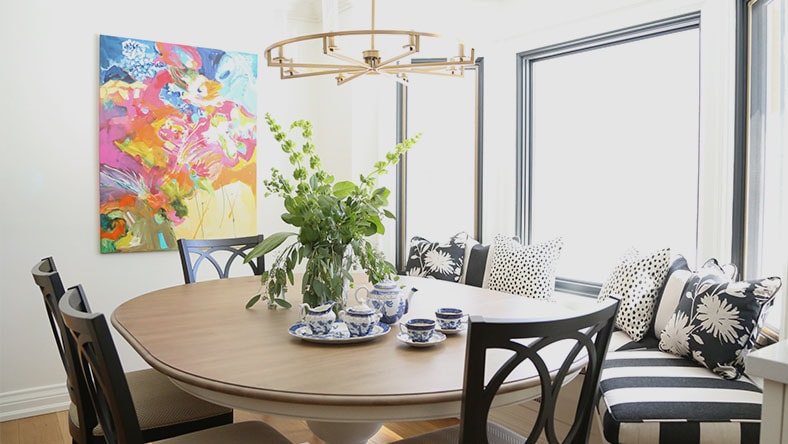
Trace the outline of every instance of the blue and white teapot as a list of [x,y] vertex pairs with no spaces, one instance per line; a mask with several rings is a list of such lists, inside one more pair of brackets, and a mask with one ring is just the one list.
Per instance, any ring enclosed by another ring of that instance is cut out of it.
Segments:
[[[413,291],[406,292],[402,291],[394,281],[388,280],[384,280],[374,285],[372,291],[366,287],[360,287],[356,290],[354,295],[357,301],[361,304],[365,304],[377,311],[381,312],[380,322],[391,324],[397,323],[400,319],[407,311],[410,297]],[[359,294],[362,290],[367,293],[366,298],[361,298]]]

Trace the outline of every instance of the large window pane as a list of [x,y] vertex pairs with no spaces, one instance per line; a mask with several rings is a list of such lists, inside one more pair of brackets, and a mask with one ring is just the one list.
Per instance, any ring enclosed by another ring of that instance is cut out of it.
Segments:
[[783,278],[783,289],[776,299],[775,305],[770,314],[769,323],[773,326],[781,326],[784,303],[782,299],[788,279],[788,185],[785,173],[788,169],[788,115],[786,111],[788,91],[788,69],[786,65],[788,13],[788,0],[759,0],[751,2],[750,41],[750,65],[748,145],[748,162],[747,224],[745,272],[747,278],[759,278],[778,275]]
[[477,69],[467,69],[463,79],[455,79],[438,76],[422,76],[412,80],[404,90],[405,98],[405,119],[408,136],[423,134],[417,144],[407,155],[404,194],[404,236],[401,240],[402,253],[407,254],[409,240],[414,236],[420,236],[433,241],[446,240],[452,235],[463,231],[475,238],[477,231],[479,188],[478,168],[477,123],[480,110],[477,106]]
[[565,244],[558,270],[560,278],[593,283],[603,282],[619,257],[629,248],[652,249],[668,247],[695,262],[698,210],[699,30],[694,28],[589,47],[534,61],[530,67],[530,151],[530,202],[526,227],[533,242],[562,235]]

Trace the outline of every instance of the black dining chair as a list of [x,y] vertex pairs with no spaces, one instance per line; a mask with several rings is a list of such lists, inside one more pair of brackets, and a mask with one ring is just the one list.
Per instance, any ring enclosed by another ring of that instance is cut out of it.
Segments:
[[[152,369],[126,373],[129,389],[139,415],[139,422],[144,442],[159,440],[185,433],[233,423],[233,410],[210,403],[192,396],[175,386],[166,376]],[[77,365],[78,357],[75,343],[68,333],[58,304],[65,292],[60,275],[52,257],[47,257],[36,264],[31,270],[34,281],[40,288],[56,344],[67,376],[66,383],[71,403],[69,409],[69,432],[75,444],[96,444],[105,442],[104,431],[97,418],[81,373],[82,369]],[[83,300],[85,311],[89,311],[88,301]]]
[[[197,282],[197,273],[204,260],[208,261],[214,268],[220,279],[228,278],[230,271],[236,260],[244,261],[248,252],[265,239],[263,235],[216,239],[178,239],[177,242],[185,284]],[[261,275],[265,270],[264,255],[248,262],[254,275]]]
[[[140,422],[135,400],[131,392],[106,320],[102,313],[91,313],[88,309],[82,287],[78,285],[68,289],[59,304],[67,334],[72,338],[77,352],[76,366],[80,368],[80,373],[101,426],[107,443],[140,444],[146,441]],[[292,444],[286,437],[267,424],[261,421],[249,421],[224,425],[179,436],[160,441],[168,444],[189,443],[247,443]]]
[[[534,443],[541,438],[550,443],[587,443],[591,432],[594,406],[597,397],[601,368],[613,329],[619,301],[613,299],[597,311],[570,317],[551,319],[519,320],[487,319],[478,315],[471,316],[469,322],[461,415],[459,425],[398,441],[397,444],[438,444],[442,443],[483,444],[511,444]],[[488,415],[495,395],[512,372],[529,361],[537,369],[541,390],[541,395],[537,417],[527,438],[489,420]],[[572,425],[563,440],[556,433],[555,414],[558,397],[568,375],[580,370],[585,356],[587,361],[582,385]],[[507,350],[513,353],[504,364],[485,375],[487,353],[494,349]],[[548,363],[557,358],[563,358],[559,370],[552,375]],[[561,356],[556,356],[558,341],[564,345]]]

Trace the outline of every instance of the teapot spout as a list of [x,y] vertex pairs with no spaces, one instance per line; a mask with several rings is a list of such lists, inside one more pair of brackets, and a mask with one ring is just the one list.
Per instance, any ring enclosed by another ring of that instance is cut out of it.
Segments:
[[417,288],[413,287],[412,287],[408,290],[407,294],[407,298],[406,296],[405,303],[404,314],[407,314],[408,312],[412,297],[418,290]]

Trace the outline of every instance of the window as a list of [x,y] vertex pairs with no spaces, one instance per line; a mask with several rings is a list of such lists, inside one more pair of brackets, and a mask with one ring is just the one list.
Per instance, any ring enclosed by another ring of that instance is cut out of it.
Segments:
[[420,236],[433,241],[447,240],[450,236],[463,231],[478,239],[481,231],[481,178],[482,60],[478,59],[475,67],[465,69],[465,79],[455,79],[438,76],[420,76],[405,87],[398,85],[398,123],[401,139],[421,133],[421,138],[399,165],[399,201],[397,219],[397,269],[404,269],[410,238]]
[[518,136],[518,228],[520,236],[530,242],[538,242],[562,235],[564,242],[558,272],[557,289],[594,295],[621,255],[632,246],[645,250],[668,247],[695,262],[698,237],[699,143],[699,17],[694,14],[612,33],[519,54],[519,115],[521,132]]
[[757,0],[749,2],[749,104],[747,154],[747,174],[745,266],[745,278],[758,278],[779,275],[783,280],[783,288],[777,298],[768,320],[769,324],[779,327],[782,323],[785,289],[788,284],[788,207],[788,180],[785,173],[788,169],[788,143],[786,102],[788,98],[788,70],[786,66],[788,13],[788,0]]

